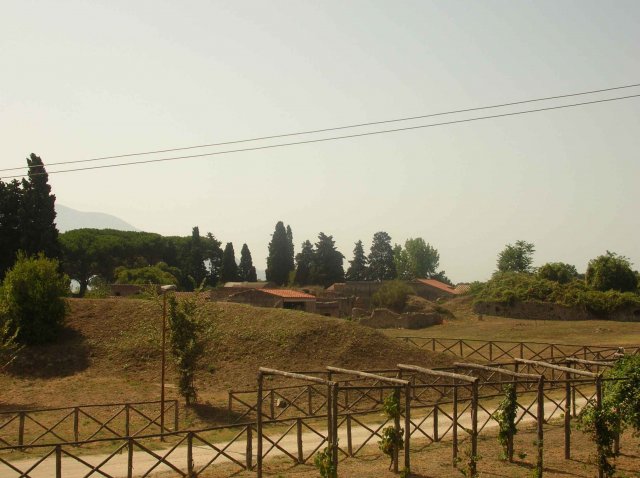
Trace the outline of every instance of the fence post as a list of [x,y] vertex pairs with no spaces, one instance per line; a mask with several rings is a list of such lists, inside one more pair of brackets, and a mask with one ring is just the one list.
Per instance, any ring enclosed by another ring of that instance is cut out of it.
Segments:
[[312,393],[312,387],[308,385],[307,385],[308,405],[308,414],[309,416],[313,415]]
[[352,431],[351,426],[352,428],[351,419],[351,414],[346,415],[347,438],[347,448],[349,457],[352,457],[353,455],[352,435]]
[[337,383],[333,387],[332,402],[332,431],[332,459],[337,476],[338,462],[338,397],[339,387]]
[[127,448],[128,454],[127,475],[128,478],[133,478],[133,447],[134,441],[133,443],[133,438],[129,437],[128,440],[128,444]]
[[232,413],[232,405],[233,395],[233,391],[230,390],[228,393],[228,412]]
[[77,442],[79,441],[79,407],[75,407],[74,409],[73,424],[74,437],[74,441]]
[[178,400],[174,400],[174,431],[178,431],[179,429],[179,402]]
[[[393,454],[393,469],[394,473],[399,473],[399,450],[397,446],[394,446],[393,449],[394,453]],[[398,413],[394,418],[394,422],[395,436],[399,438],[400,428],[400,418]],[[394,387],[393,393],[399,408],[399,404],[400,398],[399,389]]]
[[130,404],[126,402],[125,407],[125,436],[128,437],[130,436]]
[[188,432],[187,435],[187,477],[190,478],[194,475],[193,448],[193,432]]
[[541,375],[538,383],[537,400],[537,464],[536,462],[537,477],[540,478],[543,476],[543,435],[544,413],[544,387],[545,379],[543,375]]
[[275,410],[274,395],[274,391],[272,388],[270,391],[270,417],[271,419],[275,419]]
[[[454,467],[457,467],[458,449],[458,387],[454,386],[453,394],[452,431],[452,463]],[[455,386],[455,379],[454,384]]]
[[438,427],[438,414],[439,408],[438,403],[434,403],[433,416],[433,430],[434,442],[438,442],[439,440]]
[[472,384],[472,402],[471,406],[472,422],[471,451],[470,470],[470,476],[474,477],[477,476],[477,460],[478,452],[477,448],[478,436],[478,380],[476,379]]
[[[509,462],[513,464],[514,446],[514,433],[511,429],[507,438],[507,454]],[[516,403],[518,399],[517,392],[517,377],[514,383],[514,395]]]
[[522,342],[520,342],[519,352],[520,354],[520,358],[523,359],[524,359],[524,343]]
[[26,412],[23,411],[19,412],[19,422],[18,441],[18,445],[23,445],[24,443],[24,437],[25,417],[25,413]]
[[489,343],[489,361],[492,362],[493,360],[493,343],[491,340]]
[[246,444],[246,467],[248,471],[252,470],[253,466],[252,455],[253,451],[252,442],[252,424],[248,424],[246,429],[247,433]]
[[[602,388],[601,375],[597,375],[595,384],[596,386],[596,405],[599,412],[602,407]],[[604,473],[603,464],[605,460],[604,451],[598,446],[598,461],[599,465],[598,470],[598,478],[604,478]]]
[[565,414],[564,419],[564,435],[565,441],[564,445],[565,453],[565,459],[570,459],[571,453],[571,446],[570,442],[571,438],[571,389],[570,375],[571,375],[568,371],[566,375],[565,392],[565,399],[564,410]]
[[256,410],[257,414],[257,478],[262,478],[262,397],[263,377],[262,372],[258,372],[258,379],[257,402]]
[[62,478],[62,464],[61,460],[62,456],[61,449],[61,445],[57,444],[55,449],[56,461],[56,478]]
[[410,470],[410,440],[411,436],[410,429],[411,423],[410,419],[411,413],[411,387],[409,383],[405,387],[405,447],[404,452],[405,470]]
[[304,460],[303,450],[302,433],[302,423],[301,418],[296,418],[296,427],[297,449],[297,458],[298,464],[303,464]]

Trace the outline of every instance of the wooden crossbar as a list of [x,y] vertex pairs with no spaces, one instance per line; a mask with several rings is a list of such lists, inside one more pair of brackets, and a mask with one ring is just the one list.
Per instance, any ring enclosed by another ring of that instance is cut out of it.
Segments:
[[530,374],[510,371],[510,370],[497,367],[493,367],[476,364],[464,363],[456,362],[453,364],[457,367],[471,369],[486,370],[484,371],[496,372],[518,378],[523,378],[537,380],[540,378],[540,375]]
[[601,361],[589,360],[581,359],[573,357],[569,357],[564,360],[569,363],[576,363],[588,365],[596,365],[601,366],[612,367],[616,364],[614,362],[606,361]]
[[259,372],[265,375],[277,375],[295,379],[297,379],[317,383],[327,385],[335,385],[335,382],[320,378],[293,372],[288,372],[264,367],[260,367]]
[[331,366],[327,366],[326,369],[330,371],[340,373],[353,375],[368,378],[374,379],[385,382],[404,386],[408,385],[410,381],[395,378],[387,377],[367,372],[356,370],[345,369]]
[[516,358],[515,362],[543,367],[564,372],[573,373],[577,375],[581,375],[596,378],[601,375],[595,373],[571,368],[557,365],[545,362],[523,359]]
[[[408,370],[429,375],[445,377],[461,380],[470,383],[474,383],[480,380],[476,377],[472,377],[468,375],[454,373],[434,370],[414,365],[406,364],[398,364],[397,367],[402,370]],[[448,386],[446,385],[439,385],[440,386]]]

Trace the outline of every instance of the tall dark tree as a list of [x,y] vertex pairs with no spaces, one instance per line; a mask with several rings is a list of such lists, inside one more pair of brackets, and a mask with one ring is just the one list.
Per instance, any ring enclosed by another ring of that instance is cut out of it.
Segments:
[[192,235],[184,253],[183,265],[181,268],[184,276],[181,281],[181,285],[184,290],[191,291],[200,286],[207,277],[207,271],[204,263],[205,257],[205,249],[200,235],[198,225],[192,228]]
[[27,160],[29,169],[28,178],[22,180],[22,200],[19,214],[21,242],[20,247],[27,255],[34,255],[41,252],[47,257],[57,259],[60,255],[60,248],[58,240],[58,230],[55,223],[56,214],[55,209],[55,195],[51,194],[51,188],[48,182],[48,175],[41,158],[32,153]]
[[221,247],[221,242],[216,239],[211,233],[208,233],[205,241],[205,261],[208,262],[208,268],[209,272],[207,282],[211,286],[215,287],[220,280],[222,267],[223,251]]
[[385,231],[381,231],[374,234],[370,253],[368,257],[369,265],[369,280],[391,280],[396,278],[396,270],[393,249],[391,245],[391,238]]
[[340,282],[344,280],[344,274],[343,263],[344,255],[337,250],[332,236],[328,236],[321,232],[318,237],[318,241],[315,245],[315,255],[311,272],[311,282],[322,285],[326,287],[336,282]]
[[301,252],[296,255],[296,270],[294,282],[301,286],[310,284],[311,275],[311,271],[315,257],[315,252],[312,244],[308,239],[302,245]]
[[238,269],[238,276],[241,281],[253,282],[257,282],[257,275],[255,267],[253,265],[251,253],[246,243],[245,242],[241,250],[241,254],[240,263]]
[[289,239],[283,222],[279,221],[276,225],[273,235],[268,247],[269,254],[267,260],[266,279],[279,285],[283,285],[287,283],[289,279],[289,274],[292,269],[290,257],[291,248],[289,245]]
[[0,279],[2,279],[7,271],[11,268],[16,260],[16,255],[20,247],[21,238],[19,210],[20,210],[22,192],[19,181],[15,180],[9,183],[0,182],[0,252]]
[[221,282],[231,282],[239,280],[238,271],[238,267],[235,258],[235,254],[232,242],[228,242],[225,247],[223,254],[221,276]]
[[287,237],[289,250],[288,251],[288,265],[289,271],[293,271],[295,268],[295,264],[294,260],[295,254],[294,250],[293,235],[290,225],[287,225],[286,230]]
[[367,273],[368,275],[367,265],[368,261],[364,252],[362,241],[360,240],[355,243],[353,254],[353,260],[349,261],[350,265],[346,273],[346,280],[351,281],[360,281],[367,280]]

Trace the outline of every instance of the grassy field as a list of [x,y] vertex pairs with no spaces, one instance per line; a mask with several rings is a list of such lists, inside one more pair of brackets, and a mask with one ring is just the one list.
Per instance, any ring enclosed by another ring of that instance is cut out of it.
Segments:
[[541,321],[514,319],[485,315],[480,317],[472,310],[472,298],[462,297],[441,304],[453,313],[456,318],[447,318],[442,326],[435,326],[419,330],[388,329],[384,332],[391,336],[411,335],[416,336],[446,338],[461,338],[491,340],[532,341],[587,345],[640,345],[640,322],[619,322],[603,320],[585,321]]

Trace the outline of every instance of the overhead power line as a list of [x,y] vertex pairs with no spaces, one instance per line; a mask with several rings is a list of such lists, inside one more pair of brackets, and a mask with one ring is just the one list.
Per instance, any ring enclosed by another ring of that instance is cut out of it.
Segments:
[[[510,106],[592,94],[630,88],[639,87],[640,83],[608,88],[530,99],[491,105],[482,106],[414,116],[385,120],[318,129],[264,136],[230,141],[174,148],[131,153],[69,161],[53,162],[43,166],[52,166],[92,162],[123,158],[180,151],[235,144],[304,135],[362,127],[401,122],[454,114],[500,108]],[[18,170],[28,168],[25,166],[0,169],[0,172]],[[39,165],[33,167],[44,167]]]
[[[610,98],[570,104],[529,110],[477,117],[451,121],[384,130],[323,138],[306,140],[294,142],[237,149],[166,158],[160,158],[129,162],[76,168],[39,173],[32,173],[31,176],[37,176],[42,175],[111,168],[172,161],[186,159],[235,153],[279,148],[298,145],[324,142],[369,136],[441,126],[464,123],[497,118],[514,116],[545,111],[557,110],[601,103],[623,100],[640,97],[640,93],[621,97]],[[5,179],[23,177],[27,174],[6,176]]]

